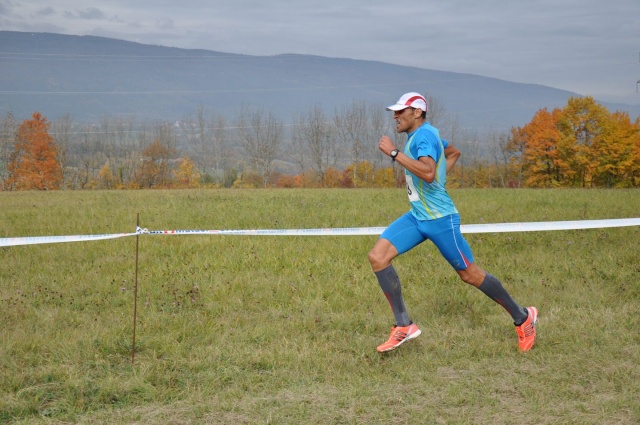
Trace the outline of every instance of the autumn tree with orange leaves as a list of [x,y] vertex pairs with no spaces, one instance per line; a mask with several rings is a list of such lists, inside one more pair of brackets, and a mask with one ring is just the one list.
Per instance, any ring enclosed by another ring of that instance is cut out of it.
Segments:
[[7,170],[9,176],[6,182],[6,187],[10,190],[55,190],[60,188],[63,180],[62,168],[57,158],[58,149],[54,139],[49,133],[50,124],[44,116],[37,112],[32,114],[32,118],[22,122],[17,131],[14,148]]
[[640,120],[631,122],[628,114],[620,112],[611,113],[591,97],[577,98],[571,97],[564,108],[551,111],[544,109],[538,111],[530,122],[523,127],[513,128],[508,142],[503,150],[510,158],[511,176],[521,175],[518,186],[531,187],[635,187],[640,186]]

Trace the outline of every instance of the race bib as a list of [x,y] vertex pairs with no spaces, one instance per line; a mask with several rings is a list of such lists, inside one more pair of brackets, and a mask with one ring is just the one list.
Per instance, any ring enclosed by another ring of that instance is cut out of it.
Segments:
[[410,202],[419,201],[420,198],[414,185],[413,179],[409,173],[405,173],[405,175],[407,190],[408,197]]

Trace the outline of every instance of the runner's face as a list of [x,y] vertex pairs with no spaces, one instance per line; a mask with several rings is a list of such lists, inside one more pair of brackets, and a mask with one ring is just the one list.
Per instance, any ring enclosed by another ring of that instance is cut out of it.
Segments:
[[404,132],[409,133],[413,131],[419,127],[419,125],[417,117],[418,113],[416,111],[420,112],[421,117],[421,111],[414,108],[409,107],[402,110],[394,112],[394,118],[396,121],[396,131],[400,133]]

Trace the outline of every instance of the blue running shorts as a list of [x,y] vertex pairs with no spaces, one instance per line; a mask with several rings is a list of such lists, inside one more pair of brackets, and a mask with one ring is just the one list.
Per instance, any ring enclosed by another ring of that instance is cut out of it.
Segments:
[[475,261],[469,245],[460,232],[460,214],[455,214],[432,220],[417,220],[410,211],[391,223],[383,232],[380,237],[388,240],[397,250],[399,255],[408,251],[426,240],[431,240],[455,270],[464,270]]

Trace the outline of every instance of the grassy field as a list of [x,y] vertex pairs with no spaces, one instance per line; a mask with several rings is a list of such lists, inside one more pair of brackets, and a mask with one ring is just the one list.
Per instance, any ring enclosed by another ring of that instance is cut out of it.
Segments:
[[[140,236],[136,363],[131,362],[136,238],[0,248],[0,422],[15,424],[209,424],[640,424],[640,227],[612,229],[466,235],[479,265],[499,277],[517,301],[540,309],[538,344],[530,353],[519,353],[510,316],[479,291],[461,282],[429,242],[395,260],[410,314],[423,330],[422,336],[383,356],[374,350],[387,336],[393,317],[366,259],[377,236]],[[142,226],[151,230],[352,227],[385,226],[409,207],[403,190],[196,190],[190,191],[0,192],[0,237],[91,234],[134,232],[138,212]],[[464,223],[598,219],[640,217],[640,190],[452,190]]]

